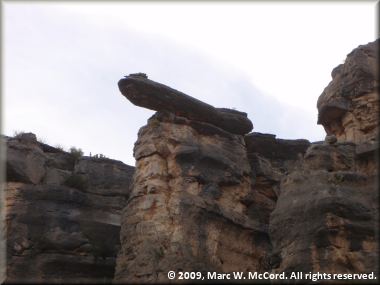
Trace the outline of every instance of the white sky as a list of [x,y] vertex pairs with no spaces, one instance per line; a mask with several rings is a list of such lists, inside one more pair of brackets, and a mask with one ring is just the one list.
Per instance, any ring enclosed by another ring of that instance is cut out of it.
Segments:
[[154,112],[133,105],[118,91],[117,82],[125,75],[138,72],[147,73],[148,78],[176,89],[216,107],[234,108],[246,112],[253,123],[255,132],[272,133],[283,139],[307,139],[312,142],[324,139],[325,133],[322,126],[317,125],[316,100],[331,80],[331,72],[355,47],[376,40],[376,1],[346,2],[261,2],[255,1],[233,2],[96,2],[30,2],[2,1],[2,133],[11,137],[14,130],[32,132],[45,139],[48,144],[80,147],[86,155],[99,153],[131,165],[135,163],[132,153],[138,130]]

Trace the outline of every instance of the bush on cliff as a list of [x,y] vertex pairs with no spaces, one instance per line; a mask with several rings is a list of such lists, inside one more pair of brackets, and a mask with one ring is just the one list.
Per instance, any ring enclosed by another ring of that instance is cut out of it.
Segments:
[[89,183],[79,174],[72,174],[68,176],[66,176],[66,177],[63,184],[69,187],[75,188],[79,190],[87,190],[89,187]]
[[60,165],[61,168],[66,169],[73,170],[76,162],[78,159],[84,155],[84,153],[81,148],[71,147],[69,150],[69,156],[68,160]]

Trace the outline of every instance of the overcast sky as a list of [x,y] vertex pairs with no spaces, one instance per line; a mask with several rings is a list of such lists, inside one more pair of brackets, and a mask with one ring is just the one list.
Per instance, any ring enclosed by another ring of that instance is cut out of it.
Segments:
[[130,165],[136,164],[132,155],[138,131],[155,112],[133,105],[121,94],[116,83],[125,75],[138,72],[146,73],[149,79],[167,85],[216,107],[234,108],[247,113],[254,126],[254,132],[271,133],[282,139],[307,139],[312,142],[324,139],[325,133],[322,126],[317,125],[317,99],[331,80],[331,70],[341,63],[352,50],[377,38],[375,1],[345,2],[261,2],[255,1],[233,2],[95,2],[29,2],[3,1],[2,6],[2,133],[9,136],[15,131],[33,132],[52,146],[60,144],[67,148],[74,146],[83,150],[86,155],[100,153]]

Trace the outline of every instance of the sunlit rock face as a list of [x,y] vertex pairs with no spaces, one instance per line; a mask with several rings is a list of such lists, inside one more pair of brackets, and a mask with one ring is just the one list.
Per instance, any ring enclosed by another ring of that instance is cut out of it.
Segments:
[[366,45],[361,45],[348,54],[344,64],[341,64],[332,71],[332,80],[320,96],[318,100],[317,107],[319,112],[318,119],[318,123],[323,125],[328,135],[335,135],[339,141],[348,141],[352,142],[365,141],[370,139],[378,134],[379,114],[379,94],[378,90],[379,86],[378,63],[379,39]]

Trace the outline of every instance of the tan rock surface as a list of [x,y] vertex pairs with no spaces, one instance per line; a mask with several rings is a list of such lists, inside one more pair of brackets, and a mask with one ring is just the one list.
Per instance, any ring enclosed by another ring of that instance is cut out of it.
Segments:
[[379,97],[378,90],[379,84],[378,63],[379,39],[374,42],[362,45],[352,51],[347,57],[344,64],[337,66],[332,72],[332,80],[320,96],[318,100],[317,107],[319,112],[318,119],[318,123],[323,125],[328,135],[335,135],[339,141],[348,141],[355,142],[368,140],[378,134],[379,114]]
[[[121,242],[122,247],[117,259],[117,264],[114,282],[118,283],[133,282],[168,282],[167,272],[171,270],[177,272],[184,271],[202,272],[204,277],[209,272],[255,271],[263,272],[263,268],[270,245],[263,236],[267,235],[267,226],[251,219],[246,214],[247,197],[252,196],[251,182],[249,177],[250,169],[246,156],[244,141],[241,136],[228,133],[211,125],[174,116],[174,113],[158,112],[148,120],[148,124],[140,129],[134,152],[136,160],[136,170],[131,187],[131,195],[122,217]],[[159,250],[163,247],[163,255]]]

